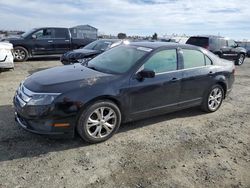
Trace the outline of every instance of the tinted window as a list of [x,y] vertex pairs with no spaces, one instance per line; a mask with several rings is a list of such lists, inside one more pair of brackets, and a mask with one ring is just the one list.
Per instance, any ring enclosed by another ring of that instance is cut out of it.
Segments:
[[204,54],[202,52],[195,50],[190,50],[184,49],[182,50],[183,52],[184,68],[191,68],[198,67],[206,65],[205,64]]
[[210,58],[208,58],[205,54],[205,61],[206,65],[212,65],[212,62]]
[[177,57],[176,50],[174,49],[172,50],[165,50],[158,52],[151,57],[144,65],[144,69],[147,69],[155,71],[155,73],[160,73],[165,72],[172,71],[177,69]]
[[147,51],[139,50],[138,47],[126,46],[119,46],[114,48],[113,48],[99,55],[93,59],[89,61],[88,66],[88,67],[92,67],[92,68],[97,70],[97,71],[109,73],[124,73],[130,69],[135,63],[147,53],[149,53]]
[[111,46],[112,42],[110,41],[101,40],[97,40],[85,46],[84,49],[99,50],[105,50],[109,47]]
[[38,39],[48,39],[53,38],[53,29],[42,29],[40,30],[39,30],[33,34],[37,36],[35,37]]
[[189,44],[198,46],[202,47],[207,48],[209,44],[209,38],[205,37],[191,37],[187,40],[186,44]]
[[101,41],[95,45],[93,49],[96,50],[105,50],[113,43],[106,41]]
[[55,38],[59,38],[64,39],[68,38],[68,30],[66,29],[55,29]]

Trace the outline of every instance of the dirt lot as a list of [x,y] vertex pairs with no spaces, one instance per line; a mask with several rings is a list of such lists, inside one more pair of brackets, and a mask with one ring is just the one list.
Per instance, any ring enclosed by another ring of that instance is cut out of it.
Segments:
[[108,141],[95,145],[86,144],[78,136],[74,139],[53,139],[29,133],[19,128],[14,120],[14,114],[12,100],[15,90],[19,84],[27,75],[40,70],[55,66],[61,66],[60,62],[55,60],[39,60],[22,63],[16,63],[15,71],[7,71],[0,73],[0,187],[124,187],[241,187],[250,187],[250,59],[247,59],[244,65],[237,67],[235,84],[233,90],[218,112],[209,114],[202,113],[198,108],[194,108],[141,121],[123,125],[118,133]]

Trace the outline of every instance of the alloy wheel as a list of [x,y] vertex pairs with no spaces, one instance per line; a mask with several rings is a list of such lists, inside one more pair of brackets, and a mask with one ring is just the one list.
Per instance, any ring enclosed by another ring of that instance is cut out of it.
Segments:
[[222,101],[223,97],[223,93],[221,89],[222,88],[215,87],[217,88],[215,88],[210,92],[208,102],[208,106],[211,111],[214,111],[218,109]]
[[15,57],[17,60],[21,60],[25,59],[26,55],[26,52],[25,51],[20,49],[16,49],[14,52]]
[[87,128],[87,132],[91,137],[96,138],[102,138],[106,137],[112,132],[116,125],[117,121],[117,116],[115,112],[112,108],[108,107],[99,107],[90,114],[87,120],[86,126]]
[[238,63],[239,65],[243,64],[244,60],[244,55],[242,53],[239,58]]

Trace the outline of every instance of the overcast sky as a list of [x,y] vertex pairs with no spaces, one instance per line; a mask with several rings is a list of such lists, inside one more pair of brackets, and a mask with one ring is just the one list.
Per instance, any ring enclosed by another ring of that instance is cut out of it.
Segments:
[[52,0],[0,0],[0,29],[10,29],[27,30],[34,27],[47,26],[55,26],[70,27],[83,24],[89,24],[99,29],[100,32],[107,34],[116,34],[123,31],[129,35],[152,35],[155,31],[159,35],[176,33],[179,34],[195,35],[200,34],[218,34],[236,39],[250,39],[250,21],[249,0],[158,0]]

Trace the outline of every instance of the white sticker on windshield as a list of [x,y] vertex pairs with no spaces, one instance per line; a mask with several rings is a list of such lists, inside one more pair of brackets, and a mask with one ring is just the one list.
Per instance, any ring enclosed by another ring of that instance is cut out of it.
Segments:
[[139,47],[136,49],[148,52],[151,52],[153,50],[150,48],[143,47]]

